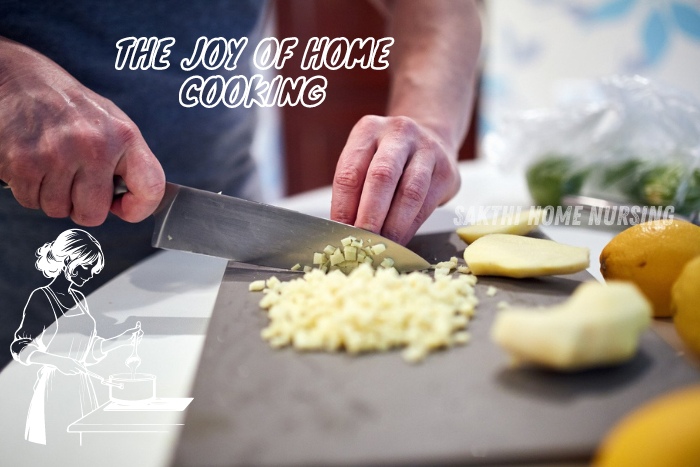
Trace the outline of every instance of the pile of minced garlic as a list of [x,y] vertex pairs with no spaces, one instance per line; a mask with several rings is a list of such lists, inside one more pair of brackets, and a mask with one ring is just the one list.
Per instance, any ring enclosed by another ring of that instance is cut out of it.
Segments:
[[272,277],[266,281],[254,281],[249,288],[252,292],[262,290],[265,295],[259,305],[267,311],[271,322],[260,334],[274,348],[290,346],[300,350],[346,351],[352,354],[402,348],[405,361],[416,362],[423,360],[429,352],[442,348],[466,344],[470,338],[466,328],[478,302],[474,292],[476,277],[467,273],[453,277],[448,273],[457,268],[457,258],[436,265],[434,278],[424,271],[401,275],[393,268],[382,268],[375,270],[367,263],[360,264],[346,275],[340,269],[325,274],[321,269],[313,269],[299,278],[284,282]]

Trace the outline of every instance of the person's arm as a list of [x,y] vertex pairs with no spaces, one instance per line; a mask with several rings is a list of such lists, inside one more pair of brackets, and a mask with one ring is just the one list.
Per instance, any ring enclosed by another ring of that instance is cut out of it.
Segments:
[[[15,360],[23,364],[28,365],[28,359],[31,354],[36,351],[43,351],[47,348],[43,340],[45,336],[46,329],[55,321],[56,317],[52,310],[51,303],[43,289],[39,288],[31,292],[22,314],[22,319],[19,326],[15,332],[13,341],[10,347],[11,354]],[[35,316],[37,310],[46,312],[43,315]]]
[[25,307],[21,324],[15,333],[14,339],[11,345],[11,352],[14,359],[24,365],[38,364],[51,366],[68,375],[76,374],[85,370],[82,364],[71,358],[55,355],[47,352],[45,341],[50,341],[55,333],[57,328],[52,329],[51,335],[46,336],[47,328],[53,322],[32,319],[27,313],[39,310],[51,310],[51,302],[42,289],[37,289],[32,292]]
[[96,337],[93,342],[93,347],[86,361],[86,365],[91,365],[99,362],[111,352],[119,348],[136,344],[140,342],[144,333],[139,326],[135,326],[135,327],[128,329],[120,334],[109,338]]
[[391,79],[391,93],[386,117],[365,116],[355,125],[340,156],[334,177],[331,215],[332,219],[378,233],[401,243],[407,243],[435,208],[451,199],[459,189],[460,181],[457,165],[457,153],[466,133],[471,115],[481,34],[477,8],[471,0],[396,0],[386,5],[390,15],[390,34],[396,39],[389,56]]
[[65,375],[73,375],[86,372],[85,366],[73,358],[61,356],[38,350],[34,350],[30,355],[25,364],[36,364],[48,366],[52,366]]
[[[140,323],[136,323],[138,325],[126,330],[120,334],[109,338],[105,338],[95,335],[91,341],[91,347],[86,354],[84,361],[85,366],[93,365],[98,363],[106,357],[112,351],[125,346],[140,342],[144,332],[141,330]],[[76,300],[80,301],[82,307],[88,308],[87,299],[81,291],[74,290]]]
[[[113,103],[86,88],[54,62],[31,48],[0,37],[0,179],[8,184],[18,202],[24,207],[43,210],[50,217],[70,217],[77,223],[88,227],[102,224],[110,210],[127,221],[136,222],[150,215],[157,206],[164,192],[165,182],[163,170],[133,122]],[[113,202],[114,175],[122,176],[130,192]]]

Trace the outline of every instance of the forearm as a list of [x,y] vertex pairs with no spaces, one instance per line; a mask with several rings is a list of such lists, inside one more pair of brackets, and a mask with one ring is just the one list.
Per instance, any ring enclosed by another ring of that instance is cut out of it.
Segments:
[[391,89],[387,116],[407,116],[434,132],[445,146],[448,153],[456,155],[469,125],[475,89],[476,71],[481,38],[481,29],[476,5],[470,0],[396,0],[388,4],[390,13],[390,34],[396,39],[390,55]]
[[47,365],[58,368],[67,358],[29,347],[28,347],[20,353],[24,364],[28,365],[30,364]]
[[[38,73],[46,73],[51,76],[52,80],[59,80],[63,83],[68,83],[72,78],[57,64],[44,55],[33,49],[23,44],[14,41],[0,35],[0,86],[12,78],[29,78]],[[65,75],[59,75],[58,70]]]
[[96,351],[100,351],[104,354],[108,354],[112,351],[124,346],[131,344],[130,337],[119,335],[114,337],[106,339],[99,339],[99,342],[97,344]]
[[94,353],[96,354],[99,351],[103,356],[118,348],[126,346],[135,345],[135,342],[138,343],[143,335],[139,321],[135,327],[128,329],[116,336],[109,338],[102,338],[98,337],[95,341]]

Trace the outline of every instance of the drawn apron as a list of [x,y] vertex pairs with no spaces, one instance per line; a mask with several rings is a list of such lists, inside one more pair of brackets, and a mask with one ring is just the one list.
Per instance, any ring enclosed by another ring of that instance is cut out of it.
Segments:
[[[48,430],[51,438],[66,438],[68,425],[98,408],[98,403],[93,385],[90,377],[83,373],[72,375],[65,375],[50,365],[43,365],[39,370],[28,412],[25,434],[25,440],[40,444],[47,444],[47,425],[52,428]],[[94,344],[96,335],[95,320],[90,314],[86,303],[80,300],[74,292],[70,291],[77,305],[69,309],[62,305],[49,286],[41,288],[50,302],[56,316],[60,317],[53,326],[44,332],[54,331],[49,339],[43,339],[48,343],[44,351],[53,354],[74,359],[84,364]]]

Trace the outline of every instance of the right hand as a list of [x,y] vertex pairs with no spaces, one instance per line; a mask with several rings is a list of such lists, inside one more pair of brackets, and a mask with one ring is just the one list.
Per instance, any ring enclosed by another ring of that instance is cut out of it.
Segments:
[[116,336],[117,340],[121,342],[121,345],[138,345],[141,341],[144,334],[141,328],[140,322],[138,322],[137,325],[132,328],[128,329],[120,334],[121,335]]
[[68,357],[57,357],[50,362],[58,371],[66,375],[75,375],[80,373],[84,373],[88,370],[80,363],[76,360]]
[[[115,104],[87,89],[53,61],[29,48],[0,37],[0,179],[8,184],[18,202],[24,207],[43,210],[50,217],[71,217],[78,225],[95,226],[104,222],[109,211],[129,222],[140,222],[155,210],[164,193],[165,177],[161,166],[148,147],[137,127]],[[114,175],[124,178],[129,192],[113,201]]]

